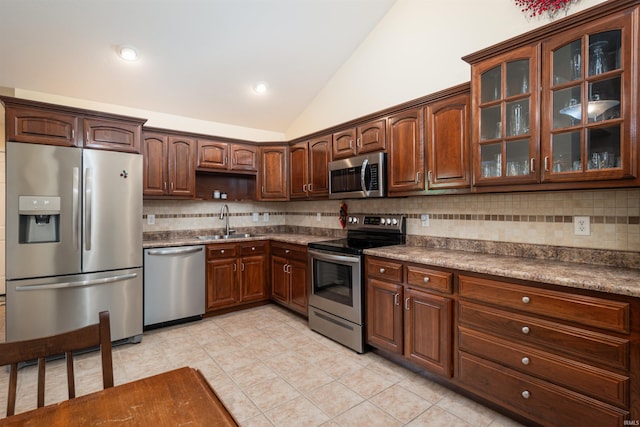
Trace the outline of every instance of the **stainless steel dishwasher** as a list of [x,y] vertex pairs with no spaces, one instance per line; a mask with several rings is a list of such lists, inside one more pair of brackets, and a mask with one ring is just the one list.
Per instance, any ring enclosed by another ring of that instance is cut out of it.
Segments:
[[205,311],[205,272],[206,266],[204,245],[175,247],[144,249],[144,328],[148,329],[201,318]]

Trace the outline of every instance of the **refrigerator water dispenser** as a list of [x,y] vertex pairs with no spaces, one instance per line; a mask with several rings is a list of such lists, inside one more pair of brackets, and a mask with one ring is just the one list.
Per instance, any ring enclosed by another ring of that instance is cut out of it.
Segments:
[[47,196],[19,196],[19,244],[35,243],[56,242],[60,242],[60,197],[55,196],[51,197]]

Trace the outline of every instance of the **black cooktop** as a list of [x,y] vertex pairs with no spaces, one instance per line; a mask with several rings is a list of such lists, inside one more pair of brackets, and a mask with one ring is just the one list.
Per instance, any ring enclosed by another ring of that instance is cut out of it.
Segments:
[[366,249],[393,245],[404,244],[406,240],[406,232],[405,217],[394,215],[377,216],[367,215],[349,217],[347,225],[348,234],[346,238],[309,243],[309,248],[340,253],[360,255]]

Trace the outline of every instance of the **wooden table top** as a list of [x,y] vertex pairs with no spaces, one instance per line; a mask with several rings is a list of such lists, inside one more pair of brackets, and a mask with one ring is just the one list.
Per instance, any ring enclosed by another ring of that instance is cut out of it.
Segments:
[[153,426],[153,427],[182,425],[197,426],[239,426],[198,370],[185,367],[96,392],[5,418],[0,420],[0,426],[12,425],[29,426],[101,426],[118,425]]

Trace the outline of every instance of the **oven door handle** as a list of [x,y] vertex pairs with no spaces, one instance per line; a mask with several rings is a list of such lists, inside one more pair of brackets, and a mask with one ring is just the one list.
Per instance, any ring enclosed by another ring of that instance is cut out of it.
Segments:
[[338,262],[355,264],[360,263],[360,256],[348,256],[332,254],[329,254],[325,252],[320,252],[312,250],[308,250],[308,254],[315,259],[331,262]]

